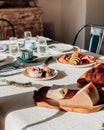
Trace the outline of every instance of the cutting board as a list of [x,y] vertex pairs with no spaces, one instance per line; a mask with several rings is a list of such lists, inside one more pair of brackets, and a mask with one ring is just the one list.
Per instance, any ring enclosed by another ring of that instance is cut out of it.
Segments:
[[[103,109],[104,107],[104,90],[103,93],[100,89],[99,91],[100,99],[97,105],[90,107],[73,106],[64,106],[60,105],[61,100],[55,100],[47,98],[46,96],[47,92],[50,88],[51,87],[45,86],[41,88],[37,91],[34,91],[34,97],[33,95],[34,101],[34,103],[38,106],[48,108],[60,110],[63,110],[67,112],[69,111],[72,112],[87,113],[95,112]],[[79,90],[73,90],[69,89],[68,92],[64,98],[65,99],[62,99],[62,100],[66,99],[69,99],[73,97],[78,91]]]

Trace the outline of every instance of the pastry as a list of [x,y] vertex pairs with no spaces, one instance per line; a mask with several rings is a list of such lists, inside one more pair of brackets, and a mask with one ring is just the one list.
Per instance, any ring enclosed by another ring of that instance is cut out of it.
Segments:
[[96,86],[104,87],[104,63],[100,63],[96,65],[90,69],[81,76],[79,78],[77,81],[79,84],[84,85],[90,82],[91,82],[95,84],[96,84]]

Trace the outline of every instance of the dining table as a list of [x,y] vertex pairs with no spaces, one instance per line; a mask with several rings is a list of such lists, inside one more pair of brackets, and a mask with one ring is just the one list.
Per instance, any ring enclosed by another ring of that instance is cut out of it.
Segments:
[[[19,69],[18,67],[17,70],[12,70],[13,75],[10,75],[6,76],[7,72],[6,71],[4,77],[0,71],[0,126],[0,130],[53,130],[101,130],[102,126],[102,123],[104,123],[104,110],[96,111],[98,112],[86,113],[82,113],[74,112],[72,111],[68,112],[61,110],[53,109],[46,107],[37,106],[33,97],[34,93],[34,91],[37,91],[44,86],[48,86],[51,87],[54,85],[64,85],[68,86],[69,89],[79,90],[81,88],[78,88],[77,79],[92,66],[88,66],[76,67],[70,66],[67,64],[62,64],[57,61],[57,57],[58,57],[63,54],[67,53],[71,53],[73,52],[73,48],[76,49],[71,45],[69,45],[72,48],[66,52],[58,51],[50,49],[46,56],[42,57],[39,57],[38,60],[31,63],[24,63],[24,66]],[[52,68],[58,72],[56,76],[51,79],[42,80],[38,80],[33,78],[28,77],[23,73],[27,67],[34,66],[42,66],[45,60],[48,56],[53,56],[53,60],[47,65],[51,68]],[[31,86],[25,87],[15,86],[2,81],[2,80],[6,80],[24,83],[28,82],[32,82]],[[92,55],[98,59],[100,58],[104,60],[104,56],[99,54],[92,53],[82,49],[82,52],[87,54]],[[67,49],[69,44],[62,43],[64,48],[65,46]],[[37,52],[34,51],[34,55],[38,55]],[[2,52],[4,54],[8,55],[8,53]],[[14,73],[15,71],[20,72],[18,73]],[[60,47],[60,43],[58,43],[59,45]],[[55,44],[50,43],[53,45]]]

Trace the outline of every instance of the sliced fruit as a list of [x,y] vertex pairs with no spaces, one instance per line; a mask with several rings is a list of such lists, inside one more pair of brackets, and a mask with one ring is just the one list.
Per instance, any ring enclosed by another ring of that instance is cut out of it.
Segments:
[[69,64],[73,65],[77,65],[82,64],[82,63],[80,58],[76,56],[72,56],[69,61]]

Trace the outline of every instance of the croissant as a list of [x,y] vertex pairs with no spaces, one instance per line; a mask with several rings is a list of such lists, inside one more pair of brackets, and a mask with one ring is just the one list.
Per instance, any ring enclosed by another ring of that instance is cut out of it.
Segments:
[[104,63],[100,63],[96,65],[90,69],[78,78],[77,83],[82,84],[80,85],[85,85],[90,82],[91,82],[97,85],[98,86],[102,86],[100,87],[104,86]]

